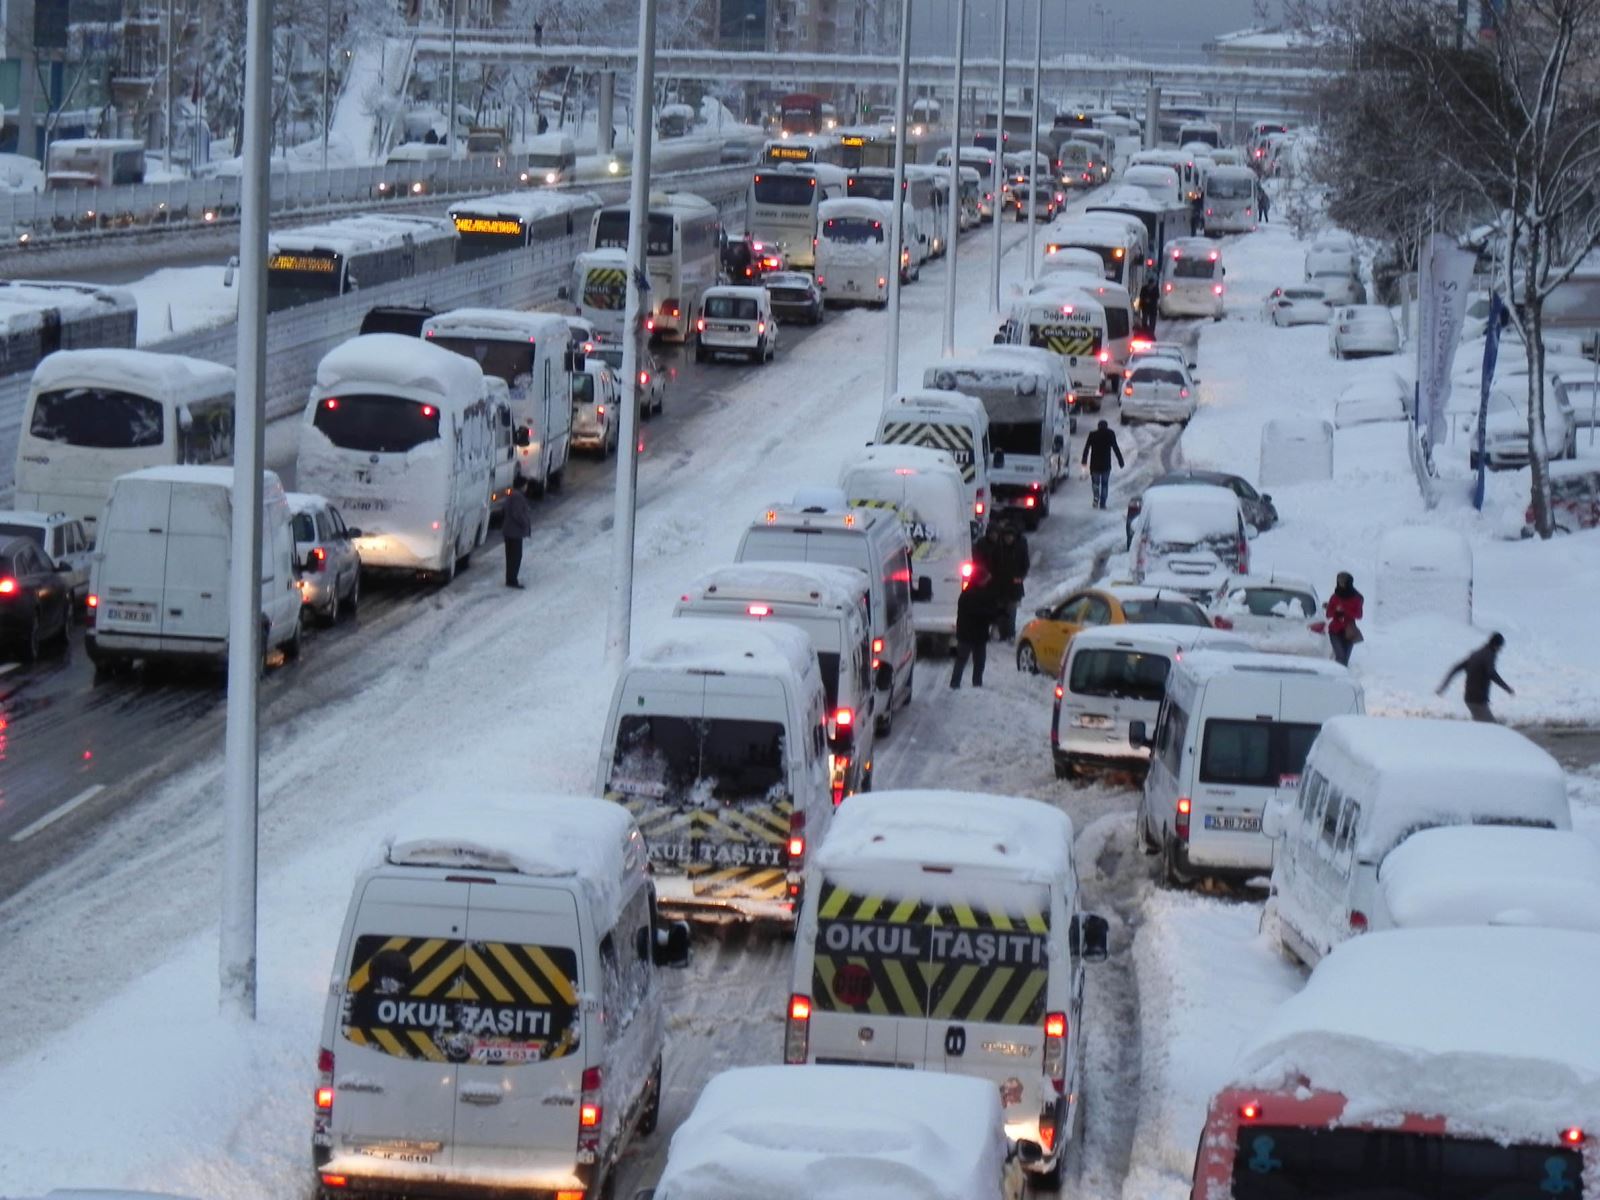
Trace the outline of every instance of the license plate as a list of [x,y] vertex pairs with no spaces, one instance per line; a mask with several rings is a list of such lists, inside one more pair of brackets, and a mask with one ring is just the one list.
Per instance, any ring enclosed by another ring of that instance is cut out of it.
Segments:
[[706,328],[709,330],[725,332],[737,331],[740,327],[724,322],[707,322]]
[[1092,729],[1111,729],[1114,723],[1112,718],[1097,714],[1081,714],[1076,718],[1076,722],[1080,727]]
[[858,284],[853,280],[846,280],[846,286],[847,290],[854,291],[858,290]]
[[1204,818],[1203,826],[1207,829],[1228,832],[1242,832],[1259,833],[1261,826],[1260,817],[1226,816],[1218,816],[1207,814]]
[[109,622],[113,621],[130,623],[147,624],[153,624],[155,614],[153,609],[115,606],[108,606],[104,611],[104,617]]

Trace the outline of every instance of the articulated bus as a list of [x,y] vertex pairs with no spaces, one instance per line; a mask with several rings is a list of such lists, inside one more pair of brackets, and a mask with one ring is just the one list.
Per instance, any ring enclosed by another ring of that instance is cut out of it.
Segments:
[[449,214],[460,240],[458,260],[467,261],[513,249],[535,248],[584,232],[602,203],[595,194],[587,192],[534,191],[509,193],[459,202],[451,207]]
[[[669,341],[686,342],[704,290],[716,284],[720,267],[720,220],[716,206],[699,196],[688,193],[669,192],[651,194],[646,239],[650,308],[645,327],[653,336]],[[592,219],[590,249],[626,248],[629,234],[629,210],[626,204],[599,209]]]
[[844,196],[846,192],[846,175],[843,168],[822,164],[786,165],[758,169],[754,174],[747,197],[746,231],[756,240],[780,246],[790,267],[805,269],[814,268],[818,207],[823,201]]
[[123,289],[79,282],[0,280],[0,377],[31,371],[45,356],[62,349],[131,348],[136,344],[137,304],[133,293]]
[[271,234],[268,249],[268,312],[343,295],[355,289],[413,277],[455,265],[458,240],[455,226],[449,219],[385,214],[345,218],[325,224]]

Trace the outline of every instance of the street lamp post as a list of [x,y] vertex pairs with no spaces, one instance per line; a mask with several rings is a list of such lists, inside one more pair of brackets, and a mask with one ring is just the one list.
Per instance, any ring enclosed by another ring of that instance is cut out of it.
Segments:
[[[1037,192],[1038,175],[1040,107],[1040,90],[1042,75],[1043,0],[1035,0],[1036,12],[1035,46],[1036,50],[1033,79],[1032,135],[1029,172],[1028,233],[1026,279],[1031,284],[1035,277],[1036,217],[1035,209]],[[1055,184],[1052,178],[1052,193]]]
[[994,169],[992,175],[992,200],[991,207],[993,231],[991,274],[991,292],[996,310],[1001,307],[1000,287],[1002,246],[1002,208],[1004,173],[1004,154],[1006,142],[1005,117],[1009,20],[1009,0],[1001,0],[1001,42],[998,81],[998,100],[996,116]]
[[884,397],[887,401],[898,388],[900,319],[902,276],[900,262],[904,237],[905,183],[905,155],[908,120],[908,86],[912,0],[901,0],[900,52],[897,81],[894,163],[890,239],[892,266],[889,276],[889,335],[884,382]]
[[960,163],[962,97],[966,40],[967,0],[956,0],[956,57],[952,125],[950,175],[950,198],[946,244],[946,269],[944,322],[941,352],[946,358],[954,354],[957,260],[956,247],[960,229],[961,187]]

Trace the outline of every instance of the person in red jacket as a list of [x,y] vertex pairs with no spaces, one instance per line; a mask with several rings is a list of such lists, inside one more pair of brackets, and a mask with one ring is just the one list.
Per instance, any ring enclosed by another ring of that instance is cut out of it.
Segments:
[[1354,645],[1363,638],[1356,621],[1364,616],[1362,594],[1354,587],[1352,574],[1340,571],[1336,578],[1336,588],[1325,604],[1325,615],[1327,619],[1327,631],[1334,657],[1340,664],[1347,665]]

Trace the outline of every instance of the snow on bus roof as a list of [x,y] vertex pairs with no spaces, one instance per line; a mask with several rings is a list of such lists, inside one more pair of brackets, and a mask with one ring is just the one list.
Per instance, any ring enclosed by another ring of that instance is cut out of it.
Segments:
[[630,656],[628,669],[692,670],[709,673],[768,676],[789,670],[801,677],[818,672],[814,645],[806,634],[790,625],[675,621],[658,637]]
[[820,1196],[847,1196],[855,1200],[964,1200],[994,1194],[1003,1176],[1006,1148],[998,1092],[992,1082],[961,1075],[815,1065],[739,1067],[711,1078],[687,1119],[673,1135],[665,1167],[655,1190],[656,1200],[810,1200]]
[[1356,852],[1363,861],[1377,861],[1419,827],[1490,822],[1552,825],[1562,829],[1571,827],[1565,775],[1560,765],[1547,751],[1506,726],[1454,720],[1341,715],[1325,721],[1313,749],[1316,764],[1336,764],[1341,781],[1348,780],[1356,795],[1370,796],[1367,820],[1361,825]]
[[269,253],[325,250],[347,255],[400,244],[405,237],[427,241],[457,236],[454,225],[449,219],[389,214],[368,214],[300,228],[270,233]]
[[858,568],[819,563],[751,561],[721,566],[701,575],[684,593],[685,599],[697,596],[780,602],[817,603],[823,606],[850,608],[859,604],[868,583],[866,573]]
[[1048,883],[1072,875],[1072,819],[1052,805],[1022,797],[944,790],[903,790],[860,793],[838,809],[815,859],[822,869],[876,868],[889,863],[969,867],[1002,872],[1032,882]]
[[351,385],[387,384],[409,388],[437,397],[444,405],[459,406],[472,403],[483,395],[483,375],[476,361],[416,338],[390,333],[359,335],[334,348],[324,356],[317,367],[316,388],[326,393]]
[[125,289],[70,281],[0,280],[0,333],[9,333],[38,326],[44,310],[55,310],[66,316],[90,316],[104,310],[136,312],[137,304],[133,293]]
[[1306,986],[1272,1014],[1237,1061],[1235,1075],[1244,1087],[1293,1088],[1304,1085],[1345,1095],[1347,1102],[1341,1122],[1392,1121],[1402,1113],[1445,1116],[1454,1132],[1550,1143],[1562,1129],[1600,1122],[1600,1023],[1594,1019],[1595,996],[1600,995],[1600,939],[1591,933],[1553,929],[1460,927],[1382,931],[1347,940],[1319,963]]
[[890,219],[890,203],[886,201],[847,196],[823,200],[818,204],[818,217],[822,220],[840,217],[864,217],[880,220],[887,224]]
[[1379,885],[1391,917],[1398,927],[1493,925],[1578,929],[1600,934],[1600,847],[1580,833],[1564,830],[1484,825],[1429,828],[1413,834],[1386,856],[1379,869]]
[[525,191],[499,194],[460,201],[452,205],[449,210],[452,217],[457,214],[492,216],[514,216],[526,224],[540,218],[577,211],[601,208],[601,199],[594,193],[533,189]]
[[129,349],[59,350],[43,358],[34,370],[32,386],[40,391],[82,384],[86,381],[116,384],[120,389],[180,403],[234,391],[236,374],[231,367],[187,356]]
[[615,802],[596,798],[547,795],[529,796],[508,794],[459,796],[453,804],[430,813],[417,828],[398,828],[383,838],[381,862],[396,866],[435,867],[579,880],[591,902],[597,923],[604,929],[612,928],[627,898],[625,882],[632,873],[644,875],[646,859],[645,843],[627,809]]

